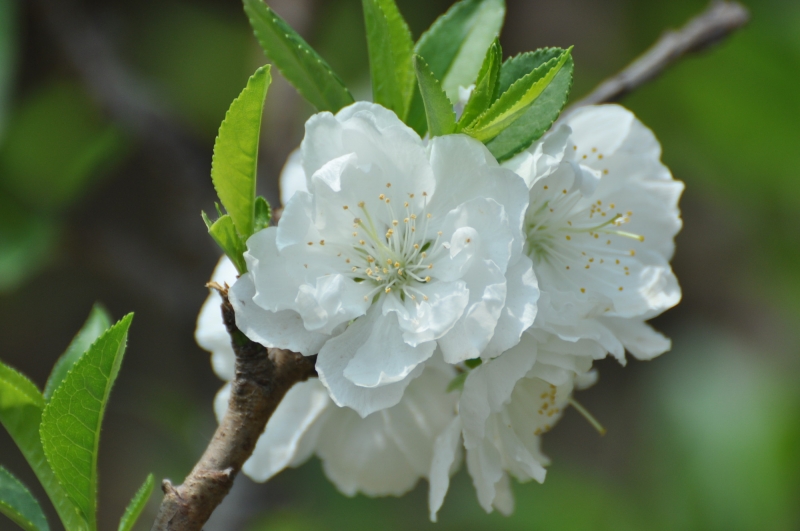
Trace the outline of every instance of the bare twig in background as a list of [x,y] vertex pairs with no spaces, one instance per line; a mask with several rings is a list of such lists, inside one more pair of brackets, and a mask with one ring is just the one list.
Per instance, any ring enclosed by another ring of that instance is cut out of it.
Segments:
[[570,106],[564,115],[581,106],[618,101],[642,85],[658,76],[671,65],[688,54],[701,51],[722,41],[732,33],[746,25],[750,17],[748,10],[737,2],[713,1],[707,10],[692,19],[679,30],[666,31],[655,44],[619,73],[604,81],[588,95]]
[[280,349],[266,348],[250,340],[236,328],[234,311],[227,297],[227,291],[217,286],[209,286],[218,288],[223,298],[222,309],[223,319],[231,337],[236,357],[236,376],[232,382],[231,395],[226,413],[202,457],[181,485],[175,486],[166,479],[161,486],[165,494],[152,531],[199,531],[230,490],[237,474],[251,454],[269,419],[288,390],[296,383],[315,376],[315,358]]

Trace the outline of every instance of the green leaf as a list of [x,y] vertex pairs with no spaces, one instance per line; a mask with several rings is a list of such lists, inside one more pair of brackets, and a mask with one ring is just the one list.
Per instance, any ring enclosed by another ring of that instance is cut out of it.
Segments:
[[[467,87],[475,81],[482,64],[486,50],[500,32],[505,14],[505,0],[462,0],[453,5],[446,13],[438,18],[434,23],[420,38],[415,47],[415,53],[425,59],[435,77],[442,81],[442,85],[452,103],[458,100],[458,86]],[[425,111],[421,95],[417,89],[412,99],[407,121],[409,125],[422,135],[425,131]]]
[[[242,255],[246,250],[245,240],[239,237],[236,231],[232,220],[229,215],[224,215],[215,222],[209,227],[209,233],[216,242],[234,264],[240,274],[244,274],[247,270],[246,263]],[[203,213],[204,218],[207,224],[211,220]]]
[[26,487],[4,467],[0,466],[0,512],[8,517],[26,531],[49,531],[49,527],[46,519],[38,502]]
[[508,59],[502,64],[499,81],[499,94],[506,92],[512,84],[542,65],[555,58],[559,57],[564,53],[564,49],[552,47],[539,49],[535,51],[523,53]]
[[245,10],[256,37],[267,56],[277,67],[286,79],[297,89],[299,93],[319,111],[328,111],[335,112],[355,101],[340,79],[326,62],[282,19],[276,14],[261,0],[243,0]]
[[412,64],[413,44],[409,28],[393,0],[362,0],[367,38],[373,95],[373,101],[392,110],[403,120],[405,119],[414,87],[414,73]]
[[455,128],[455,114],[452,106],[436,77],[432,74],[428,65],[420,56],[414,56],[414,64],[425,108],[428,126],[431,136],[439,136],[452,133]]
[[255,218],[254,233],[268,227],[271,221],[271,207],[264,197],[260,196],[256,197],[255,210]]
[[492,140],[486,144],[488,148],[498,161],[507,160],[528,147],[550,129],[553,124],[566,104],[573,80],[573,61],[570,57],[553,80],[522,116]]
[[153,474],[149,474],[144,483],[138,490],[127,507],[120,521],[118,531],[131,531],[142,512],[153,491],[155,482]]
[[244,90],[232,103],[220,128],[214,146],[211,175],[214,186],[223,205],[229,214],[238,233],[244,239],[253,234],[254,228],[256,178],[259,140],[265,98],[271,81],[270,65],[258,69],[250,78]]
[[73,366],[53,395],[43,411],[40,432],[45,454],[56,476],[89,525],[90,531],[96,531],[97,475],[97,461],[101,423],[112,387],[118,374],[125,350],[128,330],[134,314],[129,314],[105,332]]
[[466,127],[476,120],[483,112],[487,110],[500,94],[498,80],[500,74],[502,62],[502,49],[498,39],[495,40],[487,51],[484,61],[475,84],[476,85],[462,113],[459,123],[459,127]]
[[552,59],[516,81],[496,100],[488,110],[471,125],[463,130],[468,134],[486,143],[501,133],[524,114],[528,107],[540,96],[571,57],[571,48],[558,57]]
[[0,421],[22,453],[47,493],[67,531],[78,531],[87,529],[87,525],[82,519],[48,464],[39,435],[40,421],[46,400],[33,383],[21,374],[0,362]]
[[63,380],[76,361],[88,350],[91,345],[105,330],[111,326],[111,317],[102,306],[95,304],[92,309],[86,322],[72,341],[63,355],[59,358],[51,372],[44,389],[44,400],[49,400],[55,390]]

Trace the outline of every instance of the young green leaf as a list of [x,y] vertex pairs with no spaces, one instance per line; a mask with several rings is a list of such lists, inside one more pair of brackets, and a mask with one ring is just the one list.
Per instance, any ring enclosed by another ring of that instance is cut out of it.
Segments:
[[223,205],[230,216],[239,235],[245,240],[254,232],[255,198],[258,147],[264,103],[271,80],[269,64],[258,69],[249,80],[245,88],[231,104],[221,125],[214,145],[211,174],[213,184]]
[[57,361],[46,383],[44,391],[44,399],[48,400],[74,364],[100,335],[111,326],[111,318],[107,312],[102,306],[95,304],[82,328],[74,338],[63,355]]
[[393,0],[362,0],[366,30],[373,95],[373,101],[394,111],[401,120],[405,119],[413,90],[415,81],[412,63],[413,43],[408,26]]
[[452,133],[455,128],[455,114],[452,106],[436,77],[432,74],[428,65],[420,56],[414,56],[414,64],[421,94],[424,102],[428,126],[431,136],[439,136]]
[[341,108],[354,102],[353,98],[339,77],[334,73],[329,65],[285,21],[276,14],[261,0],[243,0],[244,8],[257,39],[267,56],[277,67],[283,75],[297,90],[301,95],[319,111],[337,112]]
[[16,523],[25,531],[49,531],[49,527],[46,519],[38,502],[26,487],[4,467],[0,466],[0,512]]
[[570,57],[553,80],[522,116],[492,140],[485,145],[499,162],[508,159],[525,149],[542,136],[553,124],[566,104],[572,84],[573,74],[573,62]]
[[149,474],[144,483],[138,490],[127,507],[120,521],[118,531],[131,531],[143,510],[152,493],[155,482],[153,474]]
[[[246,250],[245,240],[239,237],[237,233],[230,215],[224,215],[211,225],[208,232],[220,247],[235,265],[240,274],[244,274],[247,270],[243,255]],[[208,217],[203,213],[204,219],[208,220]]]
[[45,406],[45,399],[33,383],[21,374],[0,362],[0,421],[22,453],[44,488],[59,515],[67,531],[81,531],[88,528],[86,522],[82,519],[48,464],[39,435],[39,429],[42,413]]
[[527,109],[542,93],[548,86],[570,58],[571,48],[558,57],[552,59],[521,78],[510,86],[481,117],[463,131],[468,134],[486,143],[498,135],[523,115]]
[[535,51],[522,53],[508,59],[502,64],[499,80],[498,93],[501,95],[507,91],[512,84],[518,80],[554,58],[560,57],[565,51],[564,49],[553,47],[539,49]]
[[477,78],[474,89],[462,113],[459,123],[460,128],[468,126],[490,107],[499,94],[498,78],[500,74],[502,62],[502,49],[498,39],[495,40],[487,51],[483,64]]
[[271,207],[263,196],[256,197],[255,210],[255,220],[254,233],[268,227],[271,221]]
[[134,314],[129,314],[105,332],[73,366],[44,409],[40,429],[40,434],[45,454],[56,476],[89,525],[90,531],[97,531],[96,513],[97,493],[97,461],[101,423],[112,387],[118,374],[125,350],[128,330]]
[[[500,32],[505,14],[505,0],[462,0],[453,5],[448,11],[437,19],[434,23],[420,38],[415,47],[415,53],[425,59],[435,77],[442,81],[442,85],[452,103],[458,100],[458,86],[467,87],[473,83],[481,67],[485,52]],[[406,122],[421,135],[425,133],[425,114],[424,105],[419,91],[415,90]]]

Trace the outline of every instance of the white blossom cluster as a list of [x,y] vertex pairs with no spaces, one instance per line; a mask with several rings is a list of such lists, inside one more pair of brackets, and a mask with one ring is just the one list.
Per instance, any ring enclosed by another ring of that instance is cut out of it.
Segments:
[[[278,225],[258,232],[247,241],[247,273],[238,278],[229,260],[222,259],[212,279],[229,284],[238,327],[254,342],[316,356],[318,378],[294,385],[276,411],[243,472],[260,482],[317,454],[328,476],[344,494],[401,495],[423,478],[428,479],[431,519],[435,521],[452,475],[465,460],[482,508],[508,513],[514,509],[509,479],[544,481],[547,459],[540,450],[541,435],[551,429],[571,401],[572,392],[595,382],[592,362],[611,354],[624,364],[626,350],[638,359],[650,359],[670,349],[670,341],[644,322],[678,303],[682,294],[669,263],[681,223],[677,203],[683,187],[660,161],[660,145],[651,131],[623,107],[608,105],[578,109],[527,150],[500,165],[481,142],[461,134],[423,140],[390,111],[373,103],[357,102],[334,115],[325,111],[309,119],[301,148],[291,156],[281,177],[285,208]],[[196,341],[212,353],[213,368],[225,381],[233,378],[234,355],[221,320],[218,295],[212,293],[200,313]],[[219,418],[225,412],[229,390],[226,384],[214,404]]]

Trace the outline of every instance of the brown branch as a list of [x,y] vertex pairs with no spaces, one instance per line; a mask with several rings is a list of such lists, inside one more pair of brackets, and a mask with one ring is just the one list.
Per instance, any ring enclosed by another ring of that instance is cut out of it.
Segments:
[[720,42],[732,33],[746,25],[750,17],[748,10],[737,2],[713,1],[707,10],[693,18],[679,30],[665,31],[655,44],[620,72],[604,81],[588,95],[572,105],[564,114],[581,106],[618,101],[644,84],[658,76],[671,65],[688,54],[702,51]]
[[306,357],[290,351],[265,347],[248,339],[235,325],[234,311],[227,297],[227,290],[219,288],[223,298],[222,309],[223,319],[230,335],[236,356],[236,375],[233,382],[227,411],[204,454],[181,485],[176,486],[166,479],[161,486],[165,495],[151,531],[199,531],[230,490],[236,475],[251,454],[269,419],[286,393],[294,384],[316,375],[314,357]]

